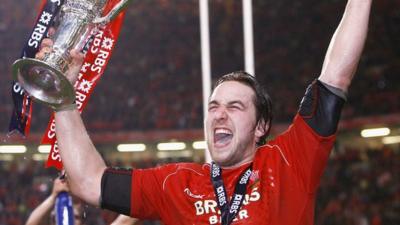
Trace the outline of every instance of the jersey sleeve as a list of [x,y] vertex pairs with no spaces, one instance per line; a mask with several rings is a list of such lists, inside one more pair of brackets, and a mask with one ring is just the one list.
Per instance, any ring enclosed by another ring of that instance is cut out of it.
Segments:
[[329,85],[322,82],[318,80],[314,80],[309,86],[306,91],[304,96],[300,104],[299,113],[310,127],[321,136],[329,136],[336,133],[338,124],[343,106],[346,100],[346,97],[344,92],[338,88]]
[[167,205],[166,201],[163,187],[165,179],[171,172],[175,170],[177,166],[174,164],[170,164],[172,165],[168,165],[147,169],[137,169],[133,171],[132,175],[131,206],[131,216],[136,218],[151,219],[160,219],[160,213],[167,208],[169,208],[165,206]]
[[285,158],[287,164],[298,179],[298,183],[306,192],[313,193],[319,185],[320,178],[326,166],[329,155],[335,140],[335,135],[333,135],[326,137],[321,136],[314,131],[304,120],[301,116],[297,114],[294,119],[293,123],[286,132],[276,138],[271,144],[278,146]]
[[314,81],[309,87],[302,101],[299,112],[296,115],[291,125],[286,132],[280,135],[270,143],[278,146],[292,171],[298,179],[298,183],[306,192],[313,193],[319,185],[320,179],[325,168],[336,137],[336,130],[344,100],[329,90],[318,81]]

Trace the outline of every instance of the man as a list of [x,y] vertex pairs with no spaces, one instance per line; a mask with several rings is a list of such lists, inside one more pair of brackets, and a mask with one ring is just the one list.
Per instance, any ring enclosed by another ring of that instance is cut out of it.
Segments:
[[[67,183],[65,179],[56,178],[53,182],[52,192],[43,202],[34,209],[28,218],[25,224],[28,225],[35,225],[44,224],[42,223],[47,220],[45,219],[50,217],[49,224],[55,224],[55,217],[54,208],[58,194],[62,192],[69,192],[69,188]],[[73,207],[74,223],[75,225],[79,225],[83,224],[83,208],[81,203],[74,201]]]
[[[334,140],[341,109],[344,102],[346,93],[357,67],[366,37],[369,17],[372,0],[348,0],[344,15],[330,43],[319,78],[309,86],[292,124],[287,131],[261,147],[270,129],[271,121],[271,108],[269,99],[252,77],[242,72],[236,72],[225,76],[218,82],[209,100],[208,111],[204,121],[206,141],[214,163],[201,165],[189,163],[165,165],[157,168],[142,170],[125,170],[107,167],[89,138],[78,111],[74,105],[63,106],[56,110],[56,131],[61,154],[66,171],[69,175],[72,192],[88,203],[140,218],[160,219],[166,224],[300,224],[312,224],[316,190]],[[66,76],[72,81],[76,78],[82,57],[73,51],[74,62]],[[38,58],[52,46],[47,45]]]

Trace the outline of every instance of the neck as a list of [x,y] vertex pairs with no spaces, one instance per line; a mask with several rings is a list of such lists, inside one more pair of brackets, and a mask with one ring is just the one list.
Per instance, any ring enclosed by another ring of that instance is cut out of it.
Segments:
[[252,162],[254,157],[253,157],[246,159],[239,162],[233,165],[222,166],[224,165],[218,165],[223,169],[233,169],[238,168],[246,164],[248,164]]

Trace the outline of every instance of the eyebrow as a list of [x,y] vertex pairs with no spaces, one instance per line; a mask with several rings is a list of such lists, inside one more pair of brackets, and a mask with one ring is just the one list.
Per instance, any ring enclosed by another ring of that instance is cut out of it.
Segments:
[[234,100],[234,101],[227,102],[229,103],[226,105],[231,105],[238,104],[242,107],[245,108],[246,107],[244,103],[243,102],[238,100]]
[[215,100],[213,100],[209,102],[208,105],[219,105],[219,103]]
[[[245,108],[246,106],[242,101],[236,100],[232,100],[234,101],[230,101],[225,105],[230,105],[239,104],[240,106]],[[211,105],[220,105],[220,103],[218,101],[214,100],[213,100],[208,103],[209,107]]]

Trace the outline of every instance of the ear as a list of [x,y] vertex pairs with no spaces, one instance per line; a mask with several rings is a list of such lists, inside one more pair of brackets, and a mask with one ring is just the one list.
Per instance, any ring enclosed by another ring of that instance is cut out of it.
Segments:
[[263,136],[267,132],[269,127],[269,123],[267,123],[263,120],[260,120],[257,125],[255,131],[255,136],[258,143],[259,139],[259,138]]

